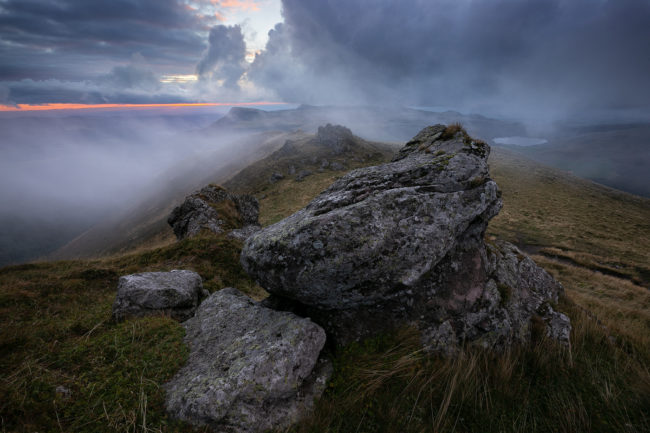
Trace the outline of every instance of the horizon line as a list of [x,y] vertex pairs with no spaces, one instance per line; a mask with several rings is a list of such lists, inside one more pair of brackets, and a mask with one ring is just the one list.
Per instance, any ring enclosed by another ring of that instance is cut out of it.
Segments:
[[158,103],[136,104],[120,104],[116,103],[106,104],[88,104],[66,103],[25,104],[7,105],[0,104],[0,112],[16,112],[39,111],[62,110],[110,109],[135,109],[158,108],[174,108],[197,107],[211,107],[234,106],[257,106],[286,105],[286,102],[260,101],[258,102],[224,102],[202,103]]

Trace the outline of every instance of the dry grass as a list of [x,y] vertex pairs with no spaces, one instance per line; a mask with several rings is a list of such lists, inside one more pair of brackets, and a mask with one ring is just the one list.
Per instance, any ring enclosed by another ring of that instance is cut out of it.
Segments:
[[314,415],[296,427],[295,432],[342,432],[346,431],[389,432],[575,432],[646,431],[650,426],[650,417],[645,409],[650,402],[650,377],[644,363],[647,359],[633,356],[611,343],[606,332],[593,320],[568,300],[561,307],[571,315],[574,325],[571,350],[566,349],[549,340],[541,339],[526,347],[516,347],[502,354],[473,349],[464,351],[456,358],[438,358],[421,353],[417,331],[406,329],[397,334],[351,346],[335,358],[336,374],[324,399],[320,402]]
[[492,176],[499,185],[503,193],[504,209],[490,222],[489,233],[518,244],[557,249],[582,258],[584,266],[604,266],[625,274],[631,279],[635,278],[646,286],[650,285],[650,200],[618,192],[540,165],[498,148],[493,148],[490,160]]
[[567,296],[577,304],[590,312],[615,335],[626,338],[627,341],[634,341],[638,346],[650,351],[650,290],[635,284],[630,280],[607,275],[583,267],[575,266],[546,257],[537,255],[532,258],[563,283],[567,292]]
[[275,223],[299,210],[305,206],[316,196],[332,184],[342,173],[327,171],[309,176],[308,180],[297,182],[292,179],[284,179],[269,187],[263,190],[257,197],[264,197],[260,199],[260,223],[265,226]]
[[463,128],[462,124],[458,123],[453,123],[449,125],[448,125],[441,135],[441,139],[444,140],[448,140],[454,138],[457,134],[461,132],[465,135],[467,135],[464,128]]
[[540,165],[495,147],[491,157],[491,173],[503,192],[504,209],[491,221],[488,231],[491,235],[507,239],[536,254],[533,258],[564,284],[568,296],[581,307],[591,312],[614,333],[634,342],[645,351],[650,351],[650,232],[650,200],[618,192]]

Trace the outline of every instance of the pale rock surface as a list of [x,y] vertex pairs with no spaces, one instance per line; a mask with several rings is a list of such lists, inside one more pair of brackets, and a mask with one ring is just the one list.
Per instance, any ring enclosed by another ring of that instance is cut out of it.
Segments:
[[180,321],[186,320],[193,316],[201,300],[207,296],[208,292],[203,288],[201,276],[195,272],[186,270],[174,270],[170,272],[147,272],[123,276],[119,279],[116,299],[112,307],[114,320],[120,321],[130,317],[140,317],[152,315],[168,314],[173,318]]
[[311,321],[288,312],[279,312],[263,307],[234,288],[227,288],[214,293],[202,303],[195,316],[183,324],[186,330],[185,340],[191,349],[188,362],[166,386],[166,407],[173,416],[196,425],[207,425],[220,432],[252,433],[288,427],[312,408],[314,398],[319,397],[332,370],[330,363],[318,360],[326,338],[324,330]]

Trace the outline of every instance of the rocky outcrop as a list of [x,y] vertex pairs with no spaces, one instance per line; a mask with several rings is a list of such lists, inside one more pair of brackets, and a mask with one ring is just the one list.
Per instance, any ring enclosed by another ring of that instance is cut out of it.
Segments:
[[246,241],[241,257],[242,266],[273,296],[266,303],[277,308],[290,309],[317,322],[340,344],[406,324],[414,324],[421,329],[425,346],[433,350],[446,350],[463,341],[498,347],[529,337],[531,316],[540,315],[549,325],[549,333],[556,337],[569,327],[552,330],[551,323],[561,323],[551,305],[563,289],[547,273],[508,244],[486,246],[484,236],[488,221],[499,212],[502,204],[496,183],[490,179],[487,162],[490,147],[469,137],[461,130],[438,125],[424,129],[403,148],[390,163],[351,171],[297,213],[253,235]]
[[288,427],[312,407],[314,398],[320,395],[331,372],[331,364],[317,360],[325,341],[325,331],[308,319],[300,318],[291,313],[274,311],[262,306],[235,289],[228,288],[214,293],[202,303],[195,317],[184,323],[186,334],[185,340],[191,349],[188,362],[166,386],[166,407],[173,416],[196,425],[207,425],[220,432],[259,432]]
[[183,203],[174,209],[169,217],[168,222],[179,240],[199,234],[203,230],[208,230],[218,234],[228,230],[246,229],[240,233],[250,233],[259,227],[258,217],[259,213],[259,203],[253,196],[245,195],[238,195],[230,193],[218,185],[209,185],[187,197]]
[[318,127],[316,138],[319,144],[328,148],[336,155],[338,155],[350,150],[351,147],[354,146],[354,136],[350,129],[340,125],[336,125],[327,124],[327,125]]
[[184,270],[174,270],[170,272],[148,272],[123,276],[119,279],[116,299],[113,305],[113,319],[119,321],[132,317],[139,317],[166,314],[177,320],[182,321],[186,320],[193,316],[201,300],[207,296],[208,292],[203,288],[201,277],[195,272]]

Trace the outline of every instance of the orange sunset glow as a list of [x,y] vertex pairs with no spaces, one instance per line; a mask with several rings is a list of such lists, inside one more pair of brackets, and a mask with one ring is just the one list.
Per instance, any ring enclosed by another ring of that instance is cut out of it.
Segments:
[[185,103],[151,104],[85,104],[63,103],[34,105],[30,104],[18,104],[14,106],[0,105],[0,112],[14,112],[37,111],[64,110],[110,109],[138,109],[163,108],[209,107],[246,106],[262,106],[283,105],[287,104],[282,102],[261,101],[259,102],[238,102],[208,103]]

